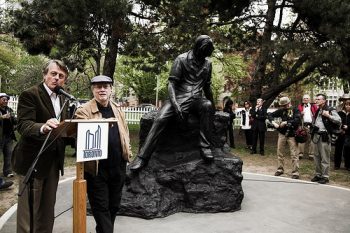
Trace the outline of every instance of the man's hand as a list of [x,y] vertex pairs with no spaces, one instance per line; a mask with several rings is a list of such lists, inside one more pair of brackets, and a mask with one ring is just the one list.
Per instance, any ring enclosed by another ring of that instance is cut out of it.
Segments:
[[58,120],[56,118],[52,118],[48,120],[47,121],[44,125],[43,124],[42,130],[44,134],[45,134],[49,133],[52,129],[57,128],[59,124]]
[[322,111],[322,115],[329,118],[330,116],[330,112],[328,111],[324,111],[326,110]]
[[1,118],[5,119],[9,119],[11,117],[10,113],[8,113],[1,116],[3,117]]
[[279,128],[279,126],[276,122],[272,122],[272,123],[275,128]]
[[285,127],[287,125],[287,121],[283,121],[282,123],[281,121],[280,127]]

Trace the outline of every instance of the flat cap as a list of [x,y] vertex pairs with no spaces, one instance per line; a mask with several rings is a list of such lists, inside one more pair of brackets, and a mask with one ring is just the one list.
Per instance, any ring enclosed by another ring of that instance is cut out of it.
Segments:
[[93,77],[90,82],[91,85],[98,83],[109,83],[113,84],[113,80],[109,77],[104,75],[100,75]]
[[0,93],[0,98],[6,97],[9,101],[10,97],[10,96],[5,93]]

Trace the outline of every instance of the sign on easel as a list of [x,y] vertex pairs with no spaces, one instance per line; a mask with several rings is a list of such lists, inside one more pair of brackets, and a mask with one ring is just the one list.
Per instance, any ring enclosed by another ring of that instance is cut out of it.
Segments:
[[108,136],[109,124],[108,122],[98,123],[89,123],[79,123],[77,130],[77,146],[76,150],[77,156],[77,162],[83,162],[95,160],[107,159],[108,149]]

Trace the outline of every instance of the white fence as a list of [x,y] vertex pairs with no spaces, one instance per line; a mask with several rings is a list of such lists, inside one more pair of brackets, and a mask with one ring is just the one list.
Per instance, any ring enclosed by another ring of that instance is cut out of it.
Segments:
[[[141,117],[145,114],[149,112],[158,109],[154,107],[147,107],[143,108],[139,107],[121,107],[122,111],[124,112],[126,116],[126,120],[128,123],[129,124],[139,124],[140,122]],[[12,108],[15,114],[16,115],[17,115],[18,99],[18,97],[13,97],[11,96],[9,101],[8,103],[8,107]]]
[[145,114],[149,112],[158,109],[154,107],[148,107],[144,108],[138,107],[121,107],[122,111],[124,112],[126,116],[126,120],[128,123],[129,124],[139,124],[140,122],[141,117]]

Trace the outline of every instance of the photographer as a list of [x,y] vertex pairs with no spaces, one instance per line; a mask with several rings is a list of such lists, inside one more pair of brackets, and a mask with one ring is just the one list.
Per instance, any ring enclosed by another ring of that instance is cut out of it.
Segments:
[[316,113],[316,117],[315,121],[313,125],[313,129],[312,140],[315,145],[315,154],[314,158],[315,166],[315,176],[310,180],[313,182],[317,182],[321,184],[325,184],[329,182],[329,169],[330,163],[331,141],[332,134],[333,129],[337,127],[339,128],[341,124],[341,119],[339,115],[336,110],[330,107],[326,104],[327,100],[325,94],[318,94],[316,97],[316,103],[319,108]]
[[[300,126],[301,122],[301,118],[299,110],[297,108],[293,108],[288,97],[281,97],[279,100],[279,104],[281,108],[272,113],[268,114],[268,119],[270,123],[278,130],[278,141],[277,145],[278,167],[276,173],[275,171],[275,176],[281,176],[284,172],[284,160],[283,147],[288,143],[290,151],[292,162],[292,179],[299,179],[299,171],[298,173],[299,166],[299,162],[297,146],[294,136],[295,134],[295,130]],[[275,118],[280,118],[281,120],[280,122],[274,121]]]
[[341,166],[342,160],[343,158],[344,160],[344,165],[345,169],[350,171],[350,133],[349,129],[350,123],[350,94],[344,94],[343,96],[338,99],[342,102],[341,108],[342,106],[342,108],[338,113],[342,121],[341,130],[335,143],[334,158],[334,170],[339,170]]

